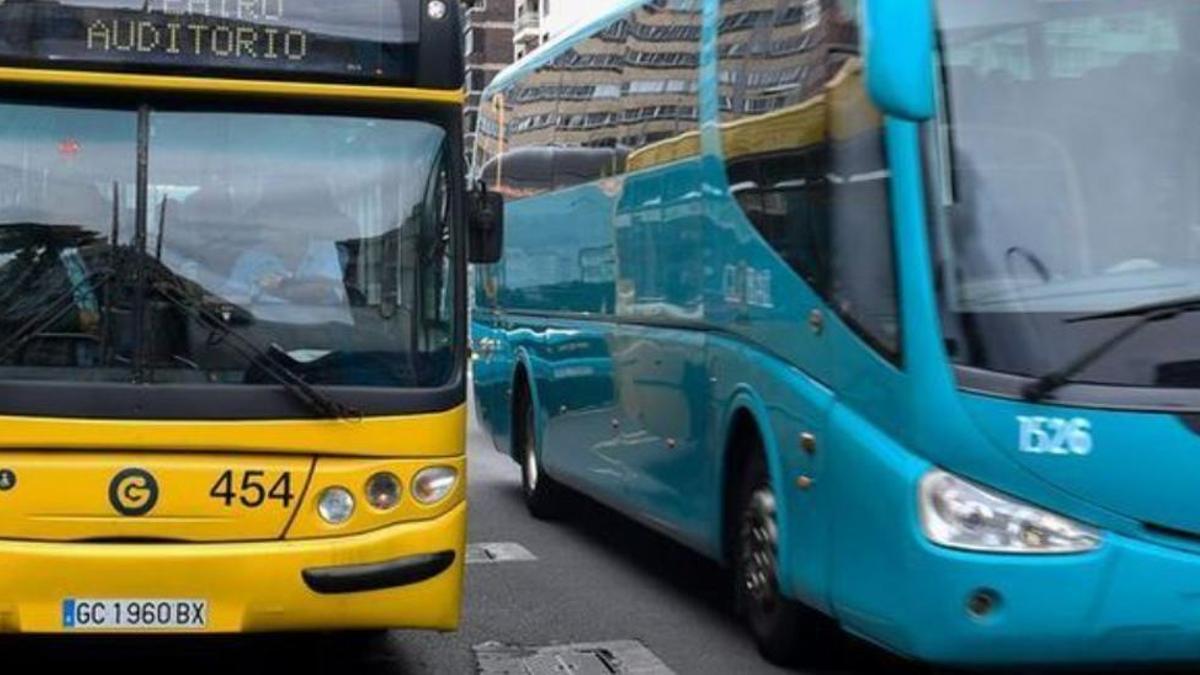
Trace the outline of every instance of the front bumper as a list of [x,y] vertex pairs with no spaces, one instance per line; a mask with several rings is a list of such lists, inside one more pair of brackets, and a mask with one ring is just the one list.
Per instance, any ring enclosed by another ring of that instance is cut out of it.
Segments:
[[[361,535],[306,540],[219,544],[105,544],[0,542],[0,632],[62,633],[61,602],[67,598],[204,598],[210,603],[207,632],[222,633],[295,630],[399,628],[455,629],[458,625],[462,591],[467,506],[462,504],[436,519],[394,525]],[[308,575],[334,584],[315,591],[304,576]],[[440,561],[437,566],[415,564],[431,557]]]
[[[1100,547],[1088,553],[1064,555],[1006,555],[956,551],[931,544],[920,530],[916,487],[930,464],[878,437],[859,446],[857,453],[838,456],[848,461],[825,484],[838,509],[828,608],[846,629],[896,652],[921,660],[955,665],[1110,664],[1161,662],[1200,662],[1200,550],[1186,541],[1175,544],[1105,532]],[[968,602],[981,591],[994,598],[994,606],[985,615],[973,614]]]
[[[894,574],[891,611],[864,613],[845,606],[841,618],[850,629],[904,654],[932,662],[967,665],[1059,664],[1113,664],[1143,662],[1200,662],[1200,556],[1109,534],[1102,550],[1084,555],[1034,559],[952,552],[931,547],[922,552],[908,551],[908,572]],[[985,593],[995,603],[989,614],[976,615],[967,607],[971,599]]]

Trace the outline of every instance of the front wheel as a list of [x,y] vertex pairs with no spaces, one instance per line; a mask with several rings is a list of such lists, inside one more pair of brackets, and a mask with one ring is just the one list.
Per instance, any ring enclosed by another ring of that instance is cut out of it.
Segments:
[[765,464],[761,457],[756,456],[748,462],[742,476],[734,532],[734,591],[737,608],[742,613],[763,657],[781,666],[828,661],[836,629],[826,617],[782,595],[779,585],[778,553],[779,549],[778,501],[770,482]]
[[554,519],[562,513],[563,489],[543,471],[538,453],[534,410],[526,396],[521,413],[521,422],[517,430],[517,438],[519,445],[519,454],[522,470],[522,481],[524,498],[528,511],[536,518],[544,520]]

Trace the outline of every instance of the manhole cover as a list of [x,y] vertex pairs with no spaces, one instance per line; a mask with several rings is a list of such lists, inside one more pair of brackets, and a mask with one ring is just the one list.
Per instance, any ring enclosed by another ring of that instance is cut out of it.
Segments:
[[504,562],[533,561],[537,559],[529,550],[519,544],[511,542],[503,542],[499,543],[492,543],[472,544],[468,545],[466,553],[466,563],[471,564],[484,564]]
[[675,675],[668,667],[640,642],[630,640],[598,643],[583,643],[542,647],[523,647],[490,642],[475,647],[479,675]]

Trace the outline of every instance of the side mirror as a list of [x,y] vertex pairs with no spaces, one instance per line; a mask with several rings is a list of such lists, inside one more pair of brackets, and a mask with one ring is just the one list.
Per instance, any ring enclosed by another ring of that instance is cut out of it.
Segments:
[[500,261],[503,249],[504,215],[504,200],[502,195],[488,190],[485,184],[480,182],[476,188],[468,193],[468,261],[477,264],[493,264]]
[[930,120],[936,113],[934,78],[935,33],[933,0],[864,0],[862,5],[864,37],[866,83],[871,97],[885,114],[913,121]]

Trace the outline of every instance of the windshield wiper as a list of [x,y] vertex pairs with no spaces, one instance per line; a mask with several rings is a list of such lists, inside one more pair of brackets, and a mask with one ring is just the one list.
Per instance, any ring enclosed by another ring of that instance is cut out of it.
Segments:
[[305,381],[300,374],[280,361],[274,352],[281,352],[280,348],[264,349],[230,325],[226,317],[209,307],[187,290],[175,276],[152,263],[144,268],[154,277],[153,291],[177,307],[200,325],[211,331],[210,344],[217,344],[227,339],[231,348],[246,360],[257,365],[270,377],[276,381],[291,395],[322,417],[360,421],[363,416],[361,411],[341,403],[321,392]]
[[264,349],[228,324],[232,317],[211,309],[186,288],[179,278],[162,265],[163,238],[169,199],[164,198],[158,216],[158,236],[155,259],[150,261],[144,249],[134,252],[139,258],[138,268],[153,278],[155,292],[177,307],[200,325],[211,330],[209,344],[216,344],[231,338],[230,345],[241,357],[258,366],[271,378],[278,382],[286,391],[321,417],[361,421],[363,415],[361,411],[341,403],[314,388],[297,372],[279,360],[274,352],[284,353],[280,348]]
[[1172,319],[1183,314],[1200,311],[1200,296],[1187,296],[1181,298],[1139,305],[1122,309],[1094,313],[1068,319],[1067,323],[1078,323],[1121,318],[1138,318],[1091,349],[1083,353],[1060,368],[1042,376],[1022,389],[1023,398],[1030,401],[1038,401],[1069,382],[1070,378],[1082,371],[1149,324]]
[[[63,292],[50,299],[42,310],[18,328],[0,343],[0,364],[5,362],[31,340],[43,335],[74,307],[78,292],[89,286],[95,293],[105,288],[117,275],[117,262],[116,255],[120,224],[120,200],[119,183],[114,180],[113,187],[110,244],[107,268],[98,270],[86,275]],[[68,244],[79,247],[91,242],[93,236],[83,225],[53,224],[29,221],[20,223],[9,223],[4,227],[31,230],[41,238],[61,245]],[[13,285],[11,290],[4,297],[5,301],[22,289],[25,283],[46,264],[42,260],[53,257],[49,248]],[[105,304],[101,320],[107,322],[111,313],[111,293],[105,293]],[[101,353],[105,355],[108,330],[103,323],[101,329]],[[57,232],[58,240],[53,239]]]
[[102,270],[89,274],[49,301],[43,309],[19,327],[0,343],[0,363],[4,363],[14,354],[30,341],[41,335],[76,307],[75,297],[78,292],[88,286],[98,290],[108,283],[112,273],[108,270]]

